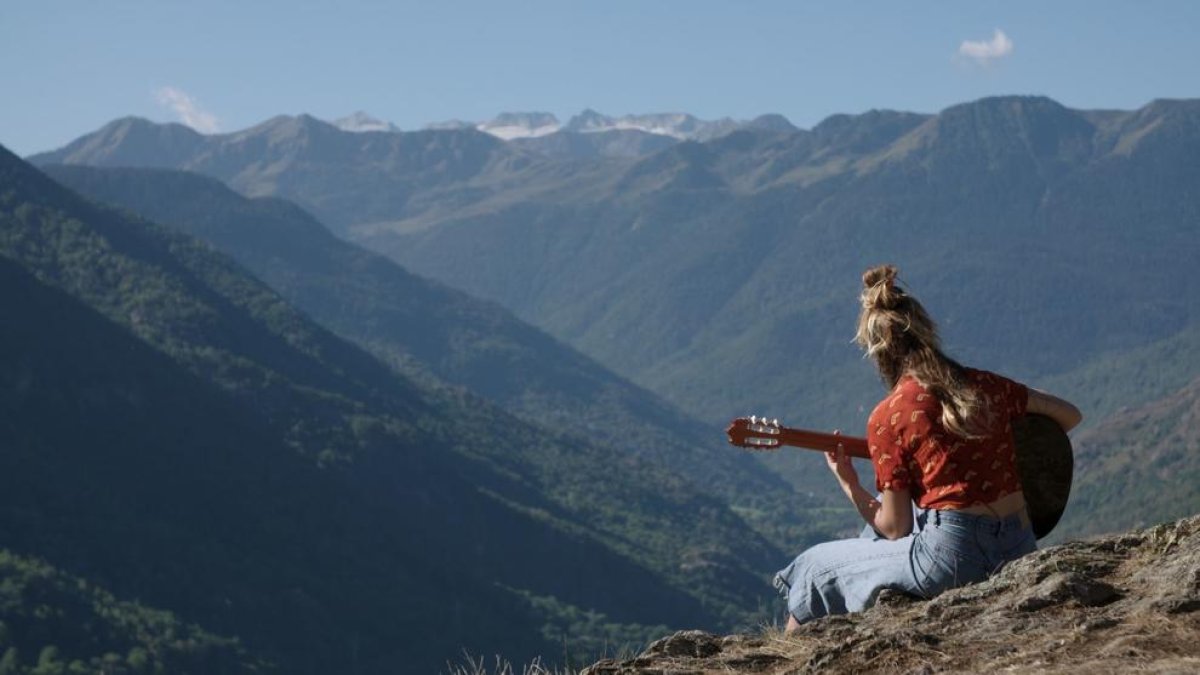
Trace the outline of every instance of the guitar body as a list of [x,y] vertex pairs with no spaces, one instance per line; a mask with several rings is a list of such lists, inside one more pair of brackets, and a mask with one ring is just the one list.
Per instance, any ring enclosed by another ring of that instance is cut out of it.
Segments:
[[[1055,421],[1042,415],[1028,415],[1013,423],[1017,468],[1035,536],[1040,540],[1052,531],[1061,518],[1069,497],[1073,476],[1073,450],[1069,437]],[[753,450],[772,450],[785,445],[823,451],[833,451],[840,442],[847,455],[866,459],[870,457],[865,439],[785,427],[776,420],[751,417],[734,419],[727,430],[729,443]]]
[[1016,462],[1034,533],[1038,539],[1044,538],[1054,529],[1064,512],[1069,498],[1073,477],[1073,450],[1069,437],[1055,421],[1043,415],[1027,415],[1012,424],[1016,446]]

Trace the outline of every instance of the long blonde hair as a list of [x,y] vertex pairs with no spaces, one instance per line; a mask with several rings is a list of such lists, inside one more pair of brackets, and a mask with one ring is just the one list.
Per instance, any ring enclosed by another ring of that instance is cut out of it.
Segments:
[[867,270],[863,276],[862,305],[855,340],[877,364],[881,377],[891,389],[905,373],[910,374],[936,397],[942,407],[941,421],[945,429],[963,438],[981,437],[987,428],[987,403],[971,385],[964,368],[942,352],[936,326],[921,304],[903,289],[896,286],[897,267],[882,265]]

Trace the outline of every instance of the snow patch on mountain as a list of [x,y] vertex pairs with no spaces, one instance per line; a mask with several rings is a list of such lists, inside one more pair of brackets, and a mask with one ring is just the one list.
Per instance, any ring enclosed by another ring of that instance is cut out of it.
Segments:
[[390,122],[375,118],[362,111],[358,111],[350,115],[334,120],[332,124],[343,131],[356,132],[397,132],[401,130]]
[[714,120],[703,120],[686,113],[666,113],[614,116],[605,115],[591,109],[585,109],[563,125],[554,114],[543,112],[505,112],[490,120],[476,123],[453,120],[425,125],[426,129],[440,130],[473,128],[505,140],[542,137],[560,131],[578,133],[597,133],[611,131],[632,130],[684,140],[708,140],[742,128],[751,128],[770,131],[796,131],[795,127],[781,115],[765,115],[750,121],[738,121],[727,117]]
[[499,115],[492,120],[475,125],[477,129],[505,140],[520,138],[540,137],[558,131],[562,126],[557,118],[552,113],[538,112],[515,113],[507,112]]
[[742,125],[729,118],[723,118],[711,121],[701,120],[692,115],[684,113],[667,113],[636,115],[626,115],[618,117],[606,116],[589,108],[571,119],[564,128],[570,131],[585,133],[630,129],[668,136],[683,140],[705,140],[731,132]]

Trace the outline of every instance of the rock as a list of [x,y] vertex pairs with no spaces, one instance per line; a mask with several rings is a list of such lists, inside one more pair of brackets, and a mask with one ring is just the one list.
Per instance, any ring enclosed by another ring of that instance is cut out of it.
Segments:
[[1081,606],[1089,607],[1100,606],[1116,599],[1121,594],[1116,588],[1102,581],[1088,578],[1078,573],[1072,572],[1053,575],[1017,598],[1013,606],[1017,611],[1034,611],[1071,601],[1077,602]]
[[875,604],[878,607],[906,606],[921,599],[918,597],[901,591],[890,589],[882,589],[877,597]]
[[790,636],[772,628],[755,634],[720,637],[700,631],[683,631],[656,641],[635,659],[601,661],[583,672],[595,675],[632,675],[700,673],[869,673],[1114,672],[1200,672],[1200,515],[1146,530],[1043,549],[1009,565],[987,581],[950,591],[928,602],[892,593],[882,593],[875,607],[861,614],[832,617],[809,623]]
[[716,635],[696,630],[679,632],[656,641],[649,646],[644,653],[645,656],[672,656],[705,657],[722,652],[722,639]]

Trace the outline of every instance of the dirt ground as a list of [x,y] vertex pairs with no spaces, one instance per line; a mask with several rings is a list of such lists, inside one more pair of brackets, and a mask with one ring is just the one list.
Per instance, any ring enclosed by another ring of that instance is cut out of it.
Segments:
[[827,618],[807,624],[791,636],[772,630],[755,635],[716,636],[698,631],[684,631],[659,640],[634,659],[601,661],[582,671],[588,675],[719,673],[1082,673],[1200,673],[1200,519],[1200,515],[1145,530],[1043,549],[1014,563],[986,582],[950,591],[928,602],[885,592],[875,607],[860,614]]

